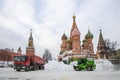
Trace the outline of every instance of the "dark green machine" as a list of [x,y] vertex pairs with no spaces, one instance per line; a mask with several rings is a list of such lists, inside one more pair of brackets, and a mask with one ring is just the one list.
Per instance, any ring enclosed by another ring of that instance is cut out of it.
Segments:
[[77,61],[77,65],[72,67],[75,69],[73,70],[79,71],[83,70],[92,71],[96,68],[96,66],[93,59],[81,58]]

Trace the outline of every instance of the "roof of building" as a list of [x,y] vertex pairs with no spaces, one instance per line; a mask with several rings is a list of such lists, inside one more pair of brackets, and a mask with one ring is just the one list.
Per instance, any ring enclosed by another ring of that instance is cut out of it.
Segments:
[[66,33],[63,34],[61,39],[63,39],[67,40],[67,36],[64,34]]
[[72,41],[70,40],[66,40],[66,44],[72,44]]
[[84,38],[83,42],[87,42],[86,38],[85,40]]
[[93,39],[93,35],[90,31],[89,29],[88,32],[85,37],[86,39],[91,38]]
[[78,35],[79,37],[80,33],[80,32],[78,28],[77,27],[73,30],[72,35],[73,36]]

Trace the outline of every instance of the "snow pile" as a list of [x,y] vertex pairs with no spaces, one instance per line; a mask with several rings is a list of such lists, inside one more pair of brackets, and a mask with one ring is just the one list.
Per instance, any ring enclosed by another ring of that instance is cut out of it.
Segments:
[[77,66],[77,61],[75,61],[73,62],[69,63],[73,66]]
[[[70,63],[72,64],[68,65],[63,63],[62,61],[60,62],[53,60],[54,61],[50,61],[46,64],[45,65],[45,70],[54,70],[61,71],[70,70],[74,70],[73,67],[73,66],[77,66],[77,61],[73,62]],[[109,60],[105,59],[97,59],[99,60],[95,60],[96,67],[96,71],[112,71],[113,69],[113,65]]]
[[54,60],[53,61],[49,61],[46,65],[45,63],[45,70],[59,70],[57,71],[61,70],[59,71],[64,70],[73,70],[73,66],[71,65],[64,64],[61,60],[61,62],[58,62]]
[[105,59],[97,59],[99,60],[95,60],[96,67],[96,71],[112,71],[113,69],[113,65],[109,60]]
[[11,61],[0,61],[0,66],[6,67],[9,66],[13,65],[13,62]]

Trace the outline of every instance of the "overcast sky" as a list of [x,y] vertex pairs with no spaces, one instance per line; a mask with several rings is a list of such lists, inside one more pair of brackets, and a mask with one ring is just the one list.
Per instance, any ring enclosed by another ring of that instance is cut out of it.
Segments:
[[30,34],[30,29],[34,30],[33,31],[34,44],[35,48],[36,54],[42,56],[43,53],[46,48],[50,50],[54,57],[59,54],[61,42],[61,36],[62,36],[64,32],[69,38],[69,34],[72,27],[72,17],[74,13],[76,16],[76,22],[79,29],[81,33],[81,40],[80,38],[81,42],[88,31],[88,26],[92,34],[94,35],[93,41],[94,47],[95,52],[97,44],[98,40],[99,34],[99,29],[102,29],[102,31],[104,39],[106,39],[110,38],[111,41],[117,41],[119,45],[120,43],[120,0],[0,0],[0,49],[8,48],[12,49],[13,47],[15,51],[17,50],[20,45],[24,54],[28,43],[28,38]]

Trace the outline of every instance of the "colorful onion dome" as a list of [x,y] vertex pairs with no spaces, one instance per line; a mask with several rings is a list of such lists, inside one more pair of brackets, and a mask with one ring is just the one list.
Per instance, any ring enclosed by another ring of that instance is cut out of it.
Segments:
[[85,37],[86,39],[91,38],[93,39],[93,35],[90,31],[89,29],[88,32]]
[[72,41],[70,40],[66,40],[66,44],[72,44]]
[[64,52],[65,51],[60,51],[59,53],[61,56]]
[[66,37],[65,32],[62,37],[62,39],[68,40],[67,39],[67,35]]
[[77,35],[80,36],[80,32],[77,27],[73,30],[72,35],[73,36]]
[[84,38],[83,43],[88,41],[85,39]]

